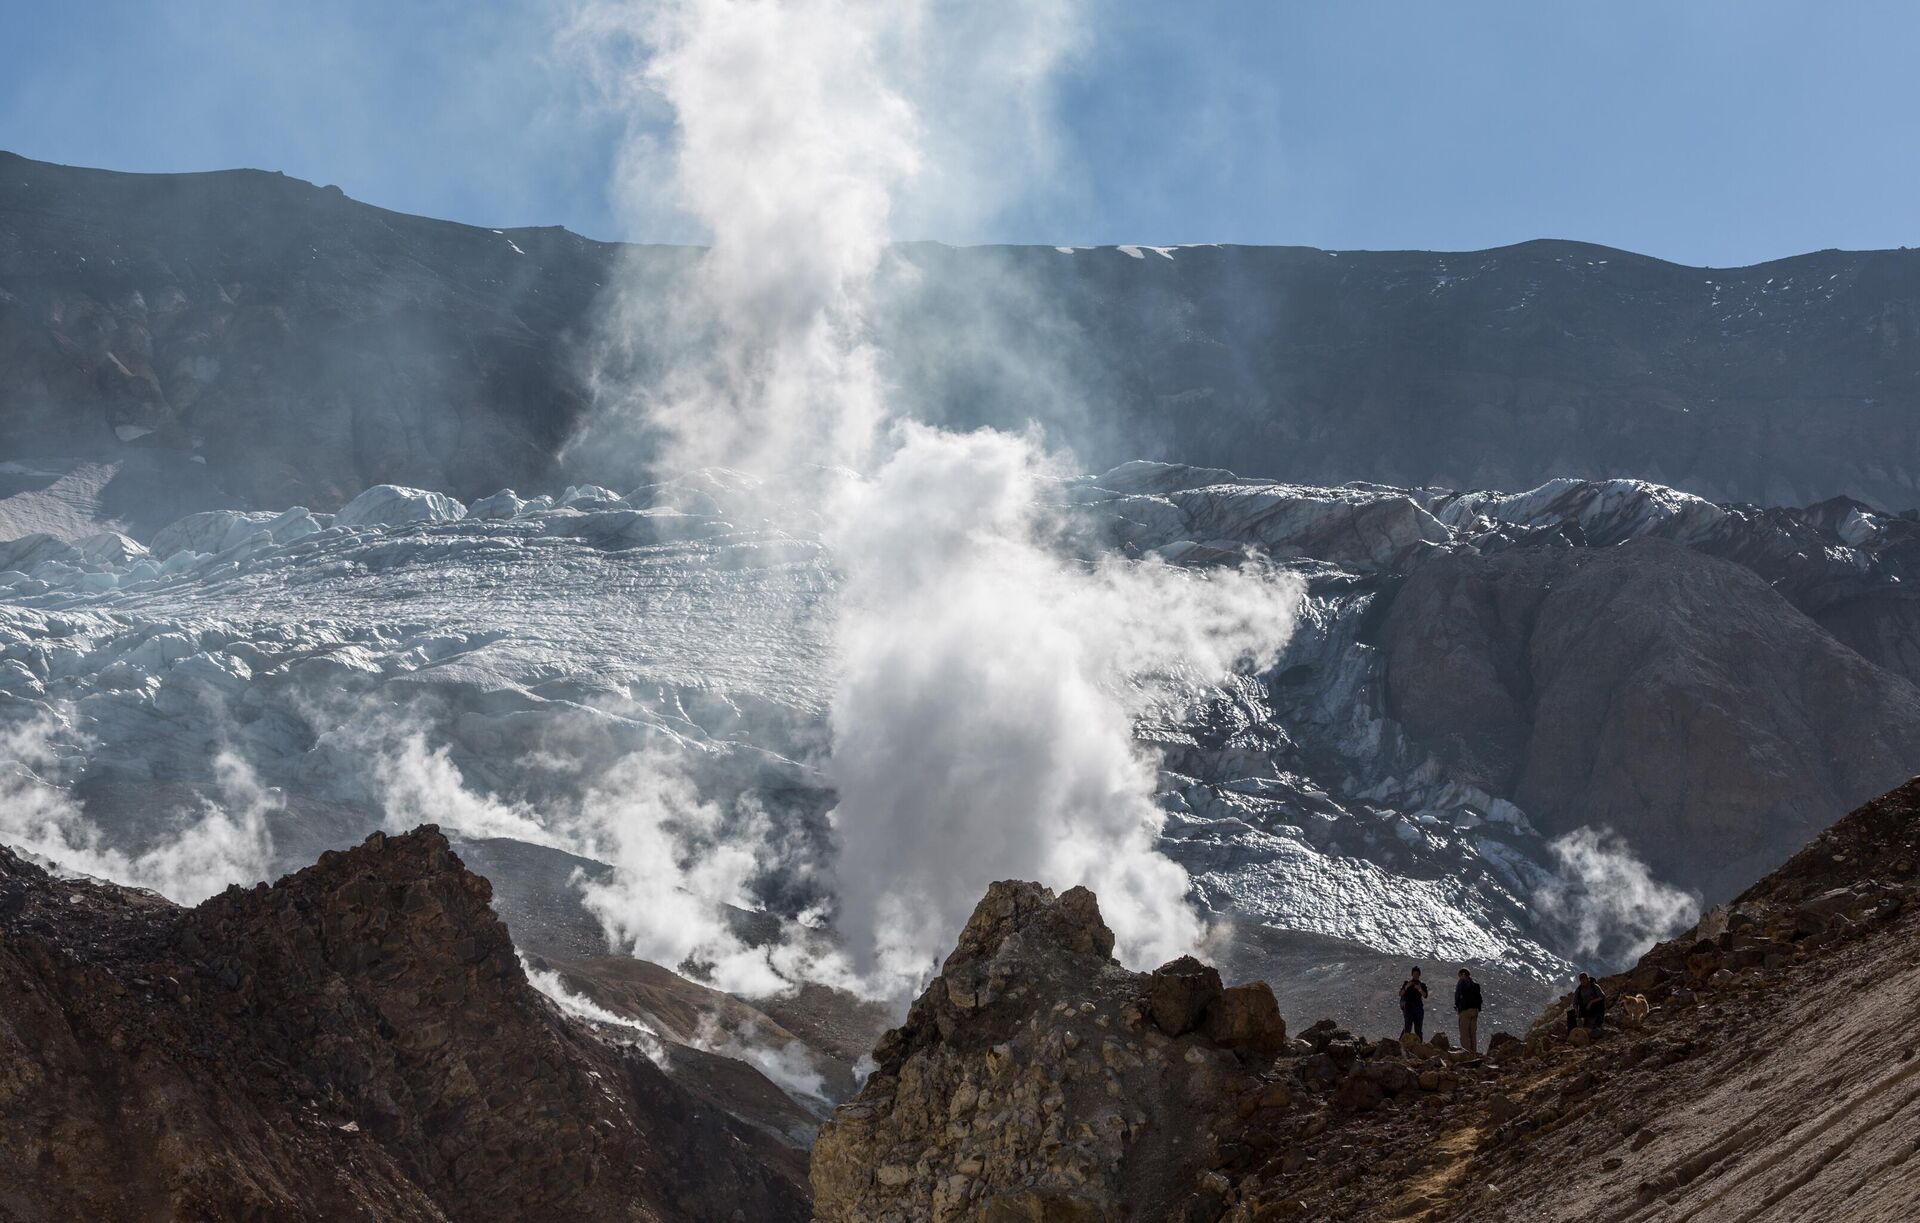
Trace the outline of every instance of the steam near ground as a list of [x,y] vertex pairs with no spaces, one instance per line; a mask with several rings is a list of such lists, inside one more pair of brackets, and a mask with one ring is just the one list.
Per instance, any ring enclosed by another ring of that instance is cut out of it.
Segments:
[[1657,880],[1622,837],[1608,830],[1583,827],[1555,839],[1549,844],[1559,867],[1555,880],[1535,893],[1534,902],[1544,916],[1561,928],[1568,952],[1592,956],[1605,964],[1633,960],[1659,939],[1668,937],[1689,924],[1700,913],[1701,897]]
[[571,989],[557,972],[531,966],[522,955],[520,962],[530,984],[568,1015],[594,1024],[629,1031],[656,1060],[659,1050],[659,1038],[652,1028],[640,1021],[607,1009]]
[[[911,388],[886,383],[872,333],[877,276],[896,214],[935,199],[983,210],[1000,205],[991,176],[955,178],[948,169],[1044,160],[1048,77],[1068,49],[1074,6],[1064,3],[966,5],[819,0],[753,4],[686,0],[587,8],[575,28],[611,104],[643,118],[671,111],[672,140],[637,137],[623,162],[629,201],[646,210],[664,202],[700,220],[713,241],[669,301],[637,288],[614,296],[597,379],[600,413],[592,435],[632,441],[666,475],[711,464],[746,470],[763,487],[762,512],[777,523],[785,506],[811,505],[845,583],[833,632],[836,674],[831,707],[835,917],[855,974],[872,993],[903,995],[928,973],[990,880],[1013,875],[1095,887],[1126,960],[1153,963],[1195,947],[1201,932],[1182,869],[1158,853],[1154,764],[1134,742],[1133,719],[1165,685],[1208,681],[1273,655],[1289,635],[1299,587],[1252,567],[1201,575],[1158,564],[1078,559],[1045,493],[1072,465],[1033,432],[949,432],[919,422]],[[753,847],[720,844],[676,878],[657,878],[669,855],[652,846],[621,860],[623,879],[650,874],[643,910],[623,913],[605,888],[591,898],[609,928],[638,943],[668,908],[716,899],[756,867]],[[630,377],[629,340],[647,322],[682,340],[662,370]],[[756,958],[721,952],[721,974]],[[940,71],[966,64],[967,90]],[[683,809],[699,811],[696,798],[667,795]],[[671,184],[666,199],[634,185]],[[940,338],[964,354],[968,335]],[[1026,384],[1058,383],[1041,369]]]
[[[811,1102],[824,1102],[828,1099],[823,1076],[805,1046],[791,1039],[781,1044],[767,1038],[751,1023],[734,1032],[723,1029],[717,1016],[709,1011],[701,1016],[697,1028],[684,1043],[698,1049],[746,1061],[790,1095]],[[533,966],[522,955],[521,964],[530,984],[569,1016],[613,1032],[619,1039],[630,1040],[658,1065],[665,1065],[665,1042],[647,1023],[607,1009],[571,988],[559,973]]]
[[273,854],[267,816],[279,805],[279,797],[262,786],[245,760],[229,749],[217,750],[212,761],[215,797],[203,799],[197,807],[172,812],[160,836],[148,848],[132,852],[107,845],[99,826],[88,820],[82,807],[60,783],[75,760],[72,740],[63,747],[56,737],[57,719],[43,715],[0,730],[0,841],[55,869],[151,889],[183,904],[195,904],[234,883],[264,878]]
[[1244,659],[1264,666],[1290,629],[1299,587],[1253,567],[1201,576],[1156,563],[1073,561],[1049,537],[1036,486],[1045,469],[1027,439],[987,432],[958,436],[909,425],[898,433],[898,448],[872,478],[860,482],[829,539],[848,578],[836,631],[840,668],[832,712],[834,751],[827,770],[839,798],[841,920],[861,968],[910,981],[950,940],[989,880],[1014,876],[1093,886],[1126,960],[1158,964],[1197,945],[1200,925],[1186,903],[1187,874],[1154,849],[1163,818],[1155,801],[1154,763],[1134,744],[1134,719],[1165,684],[1222,677]]

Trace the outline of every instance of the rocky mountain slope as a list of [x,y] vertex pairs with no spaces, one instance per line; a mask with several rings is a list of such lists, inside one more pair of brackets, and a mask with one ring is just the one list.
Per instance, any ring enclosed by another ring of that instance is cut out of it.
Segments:
[[[1912,970],[1919,957],[1920,780],[1857,810],[1684,938],[1655,947],[1631,971],[1601,982],[1613,999],[1612,1025],[1568,1032],[1556,1002],[1525,1037],[1498,1036],[1483,1055],[1416,1041],[1368,1041],[1325,1019],[1288,1040],[1259,990],[1224,989],[1205,967],[1183,960],[1150,975],[1125,973],[1107,959],[1094,899],[1082,892],[1055,899],[1026,885],[996,884],[907,1024],[881,1042],[881,1070],[820,1134],[812,1175],[821,1219],[1328,1220],[1890,1220],[1910,1217],[1920,1200],[1910,1167],[1920,1096],[1910,1019]],[[1622,1003],[1630,994],[1651,1004],[1643,1018]]]
[[281,175],[259,173],[141,176],[70,170],[0,154],[0,368],[6,369],[0,447],[13,456],[54,454],[114,459],[127,447],[193,452],[236,494],[266,499],[282,493],[331,508],[368,483],[360,474],[473,491],[543,476],[585,402],[567,349],[610,266],[611,249],[554,229],[494,233],[390,213]]
[[1642,537],[1612,548],[1444,554],[1413,568],[1387,616],[1382,641],[1389,706],[1411,735],[1437,748],[1461,776],[1535,814],[1549,833],[1603,825],[1626,836],[1660,875],[1722,897],[1776,864],[1787,844],[1813,833],[1818,815],[1861,797],[1853,777],[1887,784],[1914,768],[1914,691],[1837,640],[1743,566],[1715,562],[1665,540]]
[[109,884],[57,879],[0,848],[0,1218],[409,1220],[567,1218],[637,1220],[806,1219],[798,1151],[697,1098],[632,1043],[609,1042],[564,1017],[527,982],[505,928],[490,912],[488,882],[466,871],[433,827],[338,852],[270,887],[235,888],[190,910]]
[[1568,1039],[1556,1005],[1526,1041],[1499,1044],[1485,1064],[1457,1063],[1458,1086],[1445,1092],[1336,1094],[1322,1131],[1268,1162],[1239,1185],[1238,1218],[1581,1219],[1600,1215],[1633,1220],[1895,1219],[1910,1216],[1920,1199],[1907,1167],[1920,1100],[1908,1016],[1911,973],[1920,951],[1914,868],[1920,848],[1920,783],[1910,783],[1853,813],[1682,939],[1656,947],[1630,972],[1602,982],[1615,1001],[1640,993],[1652,1004],[1646,1020],[1610,1026],[1594,1040]]
[[[1299,248],[897,248],[886,279],[881,338],[896,382],[926,415],[956,424],[1019,423],[1036,412],[1093,467],[1144,456],[1237,468],[1307,484],[1362,479],[1409,486],[1529,488],[1556,476],[1647,478],[1716,499],[1797,505],[1845,494],[1891,510],[1915,506],[1920,463],[1920,252],[1820,252],[1741,269],[1697,269],[1568,241],[1467,253],[1331,252]],[[631,471],[557,470],[554,456],[580,425],[589,400],[583,359],[606,288],[618,277],[662,293],[691,251],[597,243],[554,228],[483,229],[391,213],[274,173],[131,175],[55,166],[0,153],[0,454],[115,464],[151,448],[205,459],[207,477],[244,505],[333,509],[368,485],[393,481],[474,497],[504,485],[558,493],[561,480],[629,478]],[[1062,402],[1032,393],[1036,384],[1078,388]],[[978,339],[954,360],[956,334]]]

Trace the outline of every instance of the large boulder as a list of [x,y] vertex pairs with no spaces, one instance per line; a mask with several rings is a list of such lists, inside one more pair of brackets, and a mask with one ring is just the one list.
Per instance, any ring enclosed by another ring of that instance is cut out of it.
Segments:
[[1158,969],[1151,975],[1148,991],[1149,1010],[1154,1022],[1167,1036],[1178,1037],[1198,1029],[1209,1011],[1221,996],[1223,986],[1217,970],[1190,956],[1183,956]]
[[1286,1025],[1271,987],[1265,981],[1222,989],[1208,1010],[1204,1028],[1206,1034],[1224,1047],[1248,1050],[1258,1055],[1275,1056],[1288,1048]]

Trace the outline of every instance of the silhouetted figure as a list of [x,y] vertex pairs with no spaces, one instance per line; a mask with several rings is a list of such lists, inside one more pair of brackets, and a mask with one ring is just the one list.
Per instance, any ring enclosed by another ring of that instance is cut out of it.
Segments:
[[1454,996],[1454,1005],[1458,1016],[1459,1034],[1462,1047],[1470,1053],[1477,1053],[1477,1022],[1483,1001],[1480,985],[1472,978],[1469,970],[1463,967],[1459,971]]
[[1409,980],[1400,987],[1399,999],[1403,1015],[1403,1036],[1411,1033],[1419,1039],[1424,1039],[1424,1004],[1429,992],[1427,987],[1421,979],[1421,969],[1413,967]]
[[1599,1031],[1604,1019],[1606,1000],[1604,993],[1595,981],[1587,973],[1581,972],[1573,996],[1573,1004],[1567,1015],[1567,1029],[1570,1033],[1576,1026],[1584,1026],[1591,1031]]

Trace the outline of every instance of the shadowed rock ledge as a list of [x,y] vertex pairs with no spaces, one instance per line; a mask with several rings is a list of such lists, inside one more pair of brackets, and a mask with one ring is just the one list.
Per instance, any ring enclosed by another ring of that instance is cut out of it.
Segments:
[[269,886],[230,890],[189,911],[144,892],[56,878],[0,848],[0,1219],[514,1220],[535,1218],[800,1220],[808,1216],[797,1155],[693,1098],[635,1048],[607,1043],[564,1019],[527,983],[505,928],[489,909],[489,882],[469,872],[430,825],[401,836],[379,835]]

